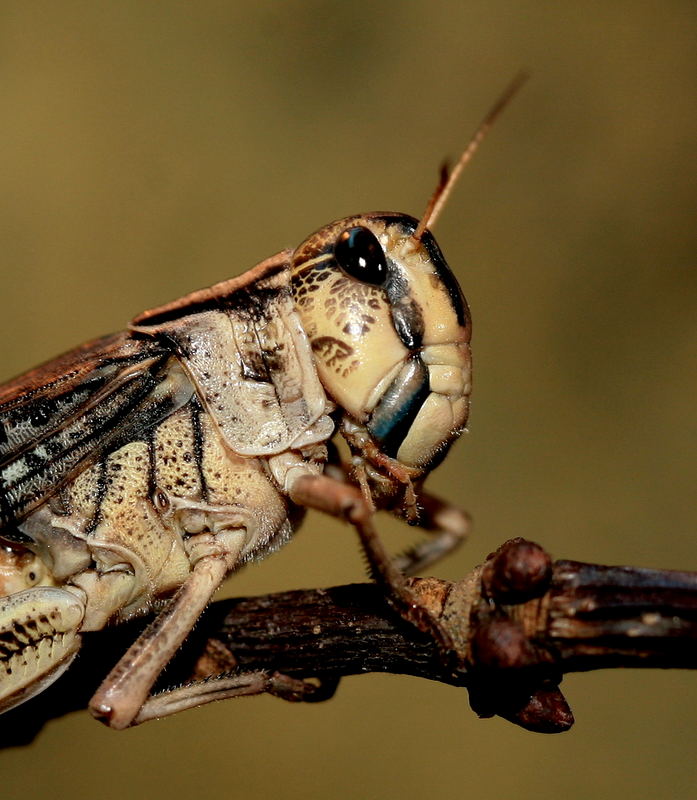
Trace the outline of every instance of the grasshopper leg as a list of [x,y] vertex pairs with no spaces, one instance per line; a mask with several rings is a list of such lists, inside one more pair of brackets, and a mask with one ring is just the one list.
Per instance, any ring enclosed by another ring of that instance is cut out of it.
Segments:
[[55,681],[68,667],[80,648],[81,638],[78,633],[85,609],[82,600],[74,594],[63,589],[50,587],[34,587],[0,599],[0,711],[4,711],[29,699]]
[[[405,575],[410,576],[418,573],[449,555],[468,539],[471,528],[471,517],[467,512],[428,492],[419,491],[417,500],[418,504],[418,516],[409,523],[431,534],[431,538],[416,545],[393,559],[395,567]],[[338,482],[354,485],[350,477],[350,466],[342,462],[335,448],[330,453],[330,463],[324,473]],[[400,518],[404,516],[401,508],[389,509],[391,514]]]
[[414,524],[432,535],[432,537],[416,545],[393,559],[393,563],[399,571],[408,576],[417,574],[455,551],[468,538],[471,528],[471,517],[467,512],[428,492],[421,492],[418,497],[419,509],[419,516]]
[[214,593],[236,561],[244,542],[244,533],[239,533],[237,548],[230,548],[228,552],[203,556],[195,565],[189,576],[165,608],[142,633],[108,675],[90,701],[90,712],[110,727],[117,729],[128,727],[136,718],[160,672],[169,661],[192,628]]
[[331,696],[337,684],[331,680],[327,686],[277,673],[270,673],[260,670],[213,676],[205,680],[195,682],[151,696],[145,702],[131,724],[137,725],[150,720],[163,717],[220,700],[266,693],[294,702],[325,700]]
[[432,636],[443,653],[454,653],[454,645],[448,633],[418,600],[408,585],[403,574],[398,570],[372,525],[373,511],[369,508],[361,491],[354,486],[324,475],[309,475],[305,474],[295,479],[290,487],[289,493],[292,500],[300,505],[322,511],[336,517],[345,519],[355,527],[367,558],[374,579],[385,588],[387,599],[400,616],[423,632]]

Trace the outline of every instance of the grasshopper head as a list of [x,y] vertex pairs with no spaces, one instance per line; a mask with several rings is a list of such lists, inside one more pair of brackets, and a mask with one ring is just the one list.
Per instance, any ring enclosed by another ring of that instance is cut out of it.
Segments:
[[470,321],[467,305],[459,287],[430,232],[459,176],[494,122],[528,77],[523,71],[516,76],[483,119],[451,171],[444,164],[437,187],[420,221],[404,214],[379,212],[346,218],[320,229],[299,246],[293,255],[291,280],[295,303],[314,352],[319,376],[327,393],[344,411],[341,430],[352,449],[378,468],[387,466],[392,476],[407,483],[432,469],[467,423],[471,380]]
[[372,462],[387,456],[419,476],[430,469],[465,426],[468,417],[471,369],[469,341],[471,329],[467,304],[454,277],[429,230],[415,237],[418,221],[399,213],[373,213],[338,220],[316,232],[295,250],[292,265],[292,288],[296,306],[314,353],[319,376],[326,391],[344,412],[344,432],[353,431],[352,442]]

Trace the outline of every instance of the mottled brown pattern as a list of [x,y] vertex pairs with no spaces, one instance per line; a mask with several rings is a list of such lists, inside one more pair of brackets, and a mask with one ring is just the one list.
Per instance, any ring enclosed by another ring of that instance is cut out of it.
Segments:
[[313,307],[314,301],[312,294],[318,290],[321,284],[329,278],[335,276],[337,268],[333,260],[328,260],[315,264],[310,265],[295,272],[291,286],[294,300],[297,305],[309,310]]
[[[366,311],[366,309],[377,309],[380,303],[386,301],[380,289],[360,283],[341,274],[333,276],[332,283],[328,295],[324,300],[323,307],[324,313],[327,319],[334,322],[336,328],[348,336],[364,335],[368,333],[376,321],[375,317]],[[344,367],[343,374],[347,374],[346,370],[350,371],[358,366],[357,362],[352,362],[348,367]],[[304,310],[309,311],[316,309],[313,303]],[[314,333],[308,332],[311,339]],[[349,345],[344,346],[352,351]],[[316,344],[313,340],[313,350]]]
[[327,366],[334,369],[337,374],[345,375],[357,367],[357,362],[354,360],[346,362],[354,352],[352,347],[344,342],[334,337],[325,336],[311,340],[312,348],[315,355],[323,360]]

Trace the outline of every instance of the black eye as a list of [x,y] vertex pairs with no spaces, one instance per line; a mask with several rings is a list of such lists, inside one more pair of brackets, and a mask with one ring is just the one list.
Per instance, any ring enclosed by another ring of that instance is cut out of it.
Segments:
[[343,232],[339,237],[334,247],[334,255],[339,265],[346,273],[360,281],[376,285],[382,284],[387,276],[387,268],[385,255],[375,235],[365,227],[354,227]]

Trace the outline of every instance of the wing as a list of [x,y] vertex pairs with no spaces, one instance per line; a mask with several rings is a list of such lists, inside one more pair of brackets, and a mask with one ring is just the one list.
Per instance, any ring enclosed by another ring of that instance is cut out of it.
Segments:
[[108,449],[132,439],[188,401],[194,391],[190,382],[169,350],[150,341],[140,341],[131,334],[123,332],[88,343],[0,387],[0,528],[18,522]]

